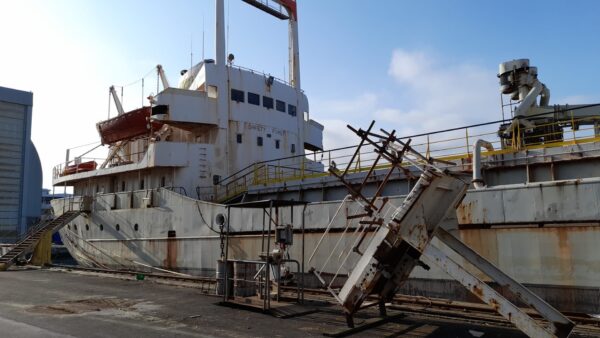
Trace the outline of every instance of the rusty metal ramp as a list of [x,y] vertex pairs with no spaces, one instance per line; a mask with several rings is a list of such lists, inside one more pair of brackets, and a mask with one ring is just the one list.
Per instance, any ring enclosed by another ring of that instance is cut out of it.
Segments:
[[21,256],[32,251],[45,233],[49,232],[53,233],[80,215],[81,211],[68,211],[53,220],[41,222],[33,227],[18,241],[15,247],[2,256],[0,258],[0,271],[3,271],[9,268]]
[[[349,128],[362,139],[355,156],[363,146],[372,147],[374,156],[371,167],[361,185],[352,184],[347,178],[356,156],[352,158],[345,170],[341,171],[334,167],[329,169],[347,188],[350,194],[348,198],[361,206],[356,214],[347,213],[347,230],[354,221],[353,231],[344,230],[343,234],[349,237],[338,241],[329,256],[345,257],[344,264],[351,255],[358,256],[341,289],[333,285],[338,273],[328,280],[323,273],[324,269],[310,269],[342,306],[349,326],[354,327],[353,316],[360,309],[371,306],[379,306],[381,316],[386,316],[386,306],[417,265],[428,269],[432,264],[437,266],[526,334],[533,337],[567,337],[575,325],[563,315],[525,287],[514,280],[443,229],[442,225],[456,224],[456,208],[465,195],[470,182],[458,173],[441,170],[435,166],[435,160],[420,154],[410,147],[410,140],[399,140],[393,131],[389,133],[383,130],[379,134],[372,132],[373,122],[367,130]],[[381,198],[380,194],[394,170],[414,177],[415,169],[421,170],[421,174],[410,192],[399,206],[390,206],[387,198]],[[473,267],[510,292],[540,315],[543,322],[534,319],[470,272]],[[364,183],[382,176],[378,188],[372,196],[368,197],[363,193]],[[450,257],[447,252],[452,252],[452,257],[460,257],[472,266],[469,270]],[[444,251],[432,242],[434,236],[445,245]],[[318,245],[311,257],[320,249]],[[348,245],[337,245],[342,242]]]

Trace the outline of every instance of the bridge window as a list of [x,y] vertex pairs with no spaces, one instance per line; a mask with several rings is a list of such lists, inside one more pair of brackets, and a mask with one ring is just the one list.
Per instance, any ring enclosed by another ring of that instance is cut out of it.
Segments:
[[278,100],[276,100],[276,110],[282,112],[286,113],[285,104],[286,106],[285,102]]
[[115,227],[116,231],[120,231],[120,225],[118,224],[117,223]]
[[166,183],[166,180],[165,176],[162,176],[161,179],[160,187],[165,187]]
[[99,225],[100,231],[103,231],[103,225],[101,224]]
[[125,191],[125,183],[123,180],[121,183],[121,191]]
[[274,101],[273,98],[267,97],[268,96],[263,96],[263,107],[267,108],[268,109],[273,109],[274,105]]
[[297,114],[296,106],[294,105],[288,104],[288,114],[292,116],[296,116]]
[[295,153],[296,149],[295,148],[295,144],[291,144],[291,153]]
[[263,146],[263,139],[260,135],[258,138],[257,136],[257,145],[259,146]]
[[144,179],[141,179],[140,182],[140,189],[144,189]]
[[236,140],[238,144],[241,144],[242,142],[242,134],[238,133],[236,136]]
[[139,227],[139,226],[136,222],[134,225],[134,230],[137,231],[138,231]]
[[237,102],[244,102],[244,92],[236,89],[231,89],[231,100]]
[[248,92],[248,103],[251,104],[256,105],[260,105],[260,95],[255,93]]
[[275,140],[275,148],[278,149],[280,148],[280,140]]

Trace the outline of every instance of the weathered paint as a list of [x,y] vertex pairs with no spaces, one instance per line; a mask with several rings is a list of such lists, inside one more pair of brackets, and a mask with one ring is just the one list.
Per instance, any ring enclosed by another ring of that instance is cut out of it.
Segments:
[[[166,225],[176,231],[177,254],[176,260],[170,262],[182,272],[214,276],[216,262],[220,255],[218,227],[214,223],[215,214],[226,212],[224,206],[195,200],[164,189],[160,189],[153,194],[153,207],[134,204],[132,209],[111,209],[111,194],[96,195],[92,213],[78,217],[73,223],[78,225],[77,230],[64,228],[60,231],[64,240],[66,234],[72,234],[73,242],[66,240],[65,244],[76,259],[83,264],[90,264],[94,261],[104,265],[140,268],[134,261],[158,267],[166,267],[168,233]],[[600,240],[600,227],[590,224],[581,226],[563,224],[559,226],[476,229],[461,229],[456,234],[472,248],[521,283],[538,286],[555,306],[572,309],[583,296],[600,289],[600,251],[596,248]],[[262,211],[232,210],[231,222],[234,235],[230,240],[231,256],[239,259],[254,258],[261,248],[260,233],[262,226]],[[319,240],[324,227],[333,217],[340,202],[310,203],[306,210],[306,261]],[[319,264],[325,261],[330,252],[318,252],[313,263],[305,265],[307,270],[312,266],[323,272],[335,272],[342,262],[342,258],[337,258],[324,267]],[[448,277],[433,266],[429,272],[417,267],[411,276],[420,279],[424,278],[446,285]],[[338,231],[326,236],[322,246],[332,248],[341,235]],[[290,248],[292,258],[301,259],[300,235],[296,233],[295,245]],[[340,230],[344,227],[346,210],[342,215],[334,220],[331,228]],[[341,274],[348,274],[357,260],[349,260],[341,267]],[[300,227],[301,208],[295,208],[294,227],[297,231]],[[62,200],[54,200],[53,205],[57,214],[62,211]],[[402,198],[392,198],[388,204],[394,208],[401,204]],[[290,219],[290,215],[282,211],[279,216],[285,221]],[[348,214],[354,214],[356,205],[350,204]],[[423,291],[434,292],[423,284]],[[120,231],[115,230],[115,223],[120,223]],[[348,239],[343,238],[343,244],[349,245]],[[137,222],[139,231],[133,230]],[[145,195],[145,191],[133,193]],[[579,301],[588,308],[589,304]],[[568,291],[561,293],[561,287]],[[441,287],[443,291],[451,288]]]
[[462,226],[483,225],[489,225],[532,224],[537,225],[584,222],[600,222],[600,178],[587,178],[571,180],[507,185],[469,191],[463,202],[456,211],[459,222]]

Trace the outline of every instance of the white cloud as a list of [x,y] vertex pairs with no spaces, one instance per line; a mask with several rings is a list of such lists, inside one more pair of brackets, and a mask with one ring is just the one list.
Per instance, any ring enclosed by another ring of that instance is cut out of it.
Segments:
[[432,60],[423,52],[410,52],[398,49],[393,52],[392,58],[392,62],[389,69],[389,74],[391,75],[400,82],[412,83],[419,80],[417,79],[420,77],[427,74],[428,70],[431,66]]
[[418,116],[424,127],[452,127],[475,122],[482,122],[495,119],[501,116],[497,79],[493,69],[487,69],[472,63],[445,64],[421,52],[409,52],[401,50],[395,50],[392,56],[389,69],[389,73],[399,85],[398,90],[404,93],[408,100],[401,103],[400,111],[410,111],[410,114],[398,114],[398,118]]
[[[405,136],[463,126],[470,124],[500,119],[501,113],[497,80],[494,67],[484,68],[473,62],[455,63],[445,63],[428,53],[421,51],[408,51],[397,49],[392,53],[388,73],[397,85],[391,88],[374,89],[351,100],[338,100],[328,101],[318,104],[318,111],[326,112],[333,118],[324,120],[325,130],[324,141],[326,148],[345,146],[358,143],[358,137],[347,131],[346,124],[365,128],[371,119],[376,119],[376,128],[395,129],[398,135]],[[449,133],[446,137],[454,137],[456,133]]]

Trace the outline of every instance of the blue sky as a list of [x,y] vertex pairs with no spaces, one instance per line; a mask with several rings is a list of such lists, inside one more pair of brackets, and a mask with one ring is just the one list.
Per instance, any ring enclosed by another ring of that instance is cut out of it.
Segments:
[[[311,103],[311,117],[326,124],[325,145],[331,147],[353,144],[354,140],[343,130],[346,123],[364,125],[374,118],[383,126],[400,130],[401,134],[434,130],[501,118],[496,76],[498,63],[515,58],[529,58],[552,93],[551,103],[590,103],[600,101],[599,24],[600,3],[593,1],[411,1],[305,0],[299,3],[300,51],[302,85]],[[95,123],[107,116],[108,86],[135,82],[160,62],[164,66],[172,83],[176,83],[180,69],[189,67],[191,44],[195,63],[201,59],[203,29],[205,40],[205,57],[213,57],[214,5],[212,0],[132,1],[21,0],[0,2],[0,28],[3,44],[0,60],[0,86],[34,91],[33,139],[42,159],[45,188],[51,185],[51,167],[63,160],[65,148],[96,141]],[[225,0],[229,30],[229,52],[236,55],[236,64],[283,77],[287,64],[287,23],[269,16],[238,0]],[[125,89],[125,107],[132,108],[141,105],[141,89],[138,83]],[[146,95],[155,89],[156,79],[154,74],[146,79]]]

